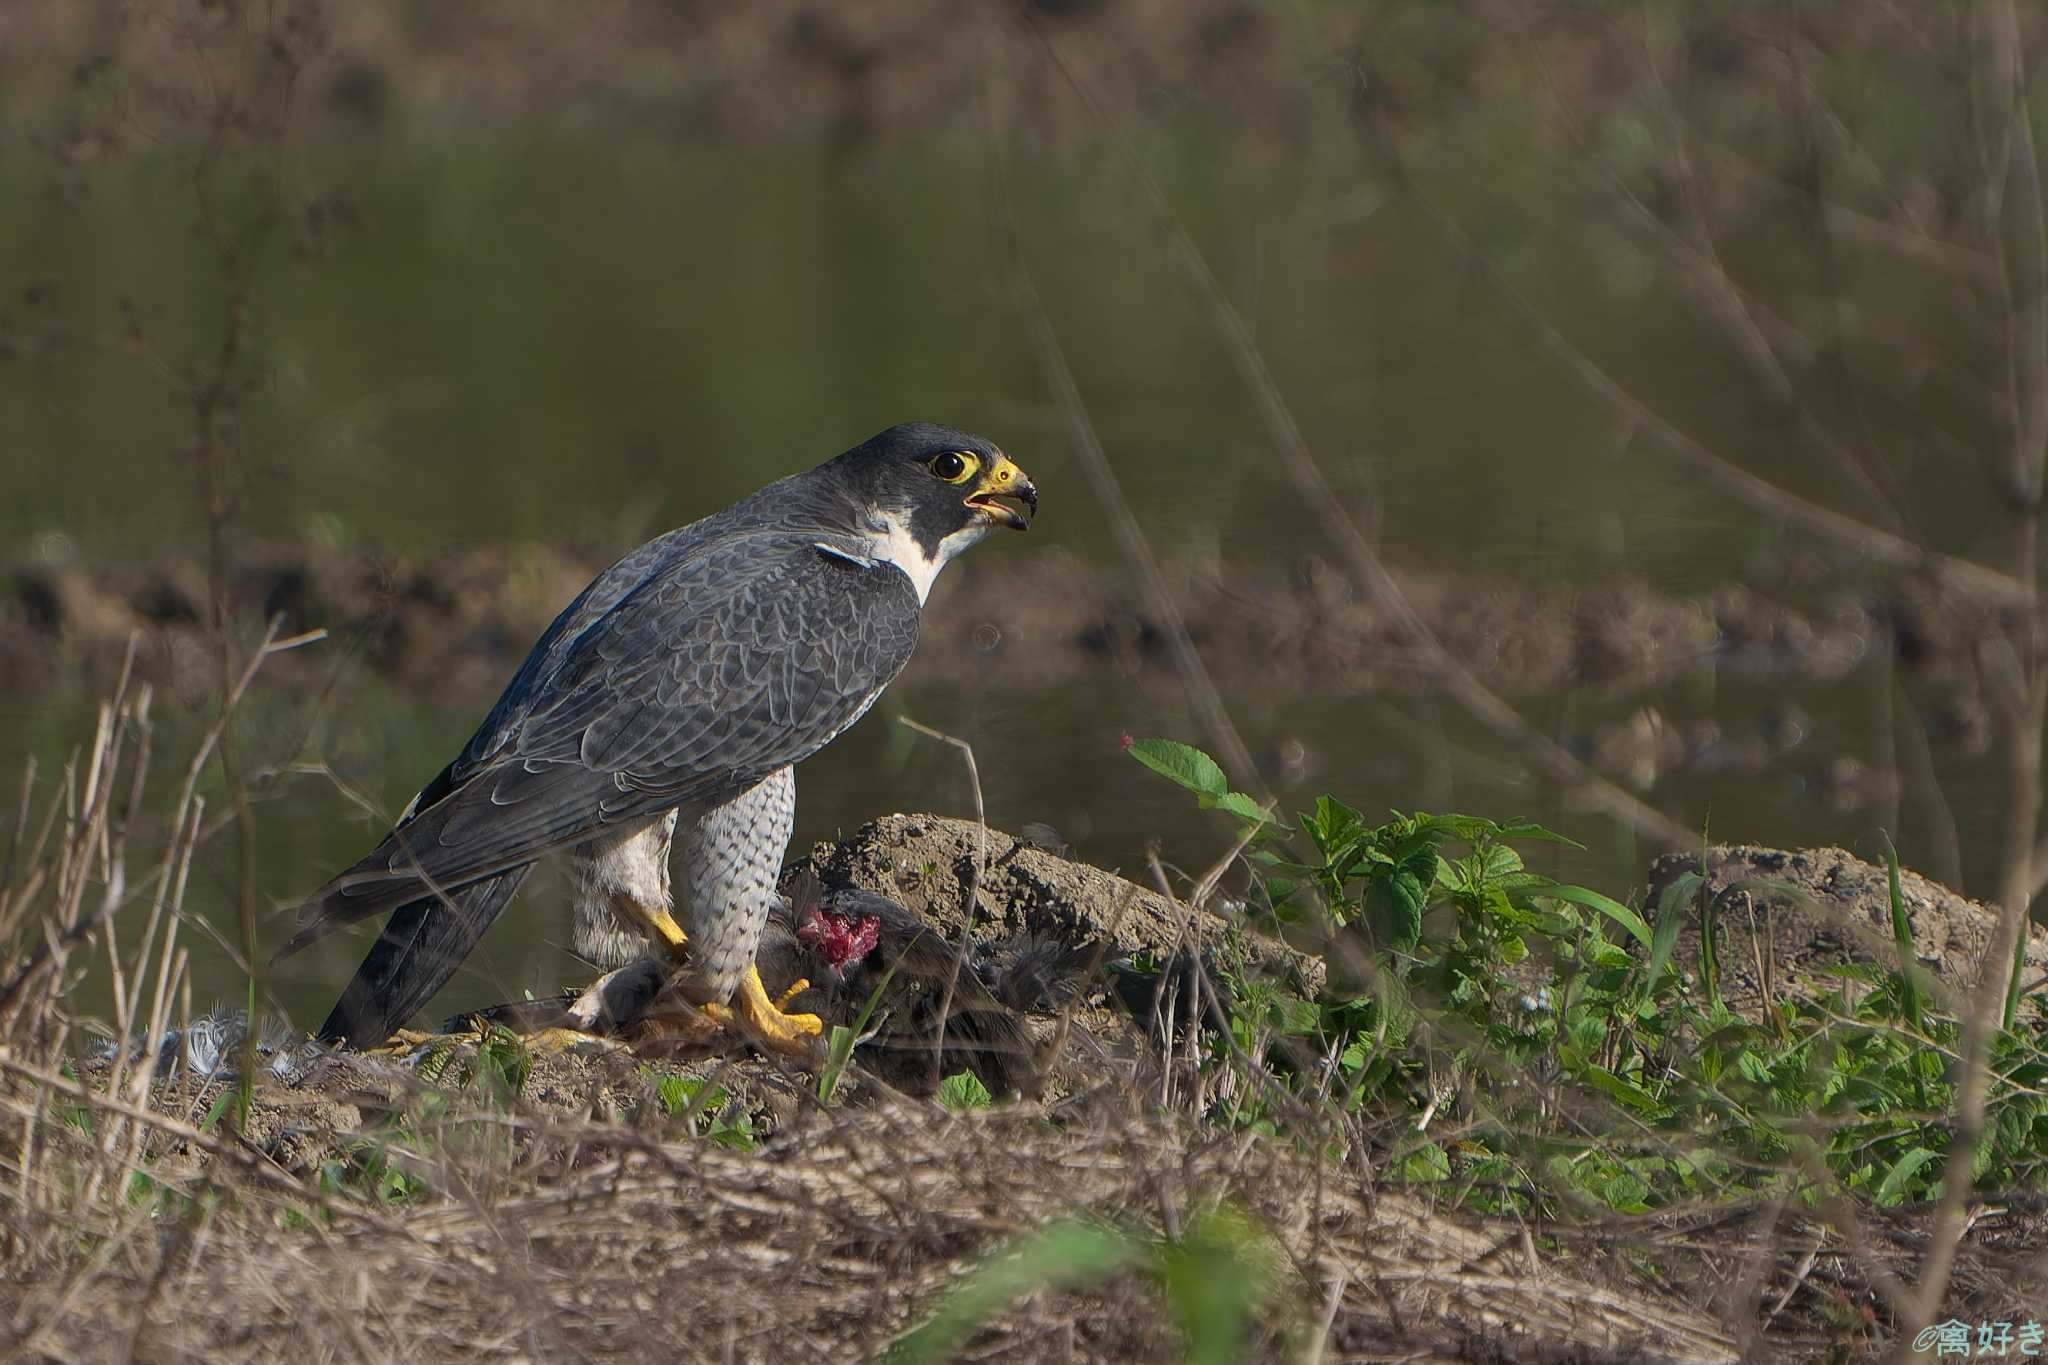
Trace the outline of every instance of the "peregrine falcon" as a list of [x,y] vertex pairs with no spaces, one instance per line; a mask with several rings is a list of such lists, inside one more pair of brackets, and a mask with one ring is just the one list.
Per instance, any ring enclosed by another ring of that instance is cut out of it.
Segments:
[[[736,1020],[763,1047],[801,1056],[821,1026],[814,1015],[785,1013],[766,994],[754,961],[794,818],[793,768],[861,718],[907,662],[917,641],[920,609],[941,567],[998,526],[1022,530],[1038,504],[1033,483],[994,443],[942,425],[898,424],[815,469],[783,478],[721,512],[650,541],[598,576],[549,626],[462,753],[419,792],[378,847],[307,900],[280,959],[339,926],[389,912],[386,926],[318,1034],[354,1048],[379,1044],[442,986],[509,901],[538,857],[567,848],[574,861],[575,946],[597,965],[612,967],[642,955],[649,935],[686,966],[683,987],[715,1021]],[[670,843],[680,842],[684,927],[671,918]]]

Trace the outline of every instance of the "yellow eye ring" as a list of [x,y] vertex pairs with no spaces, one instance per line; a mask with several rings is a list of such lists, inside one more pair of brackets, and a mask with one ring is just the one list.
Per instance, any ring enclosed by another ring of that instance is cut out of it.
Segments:
[[979,466],[979,458],[969,453],[949,451],[939,455],[932,460],[929,467],[934,476],[945,482],[958,484],[969,478]]

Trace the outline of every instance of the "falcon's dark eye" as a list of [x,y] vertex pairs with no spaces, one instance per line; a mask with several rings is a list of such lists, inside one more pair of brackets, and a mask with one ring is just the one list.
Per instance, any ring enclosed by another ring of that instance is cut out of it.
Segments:
[[960,483],[971,475],[978,465],[977,457],[961,452],[948,451],[937,456],[930,462],[929,467],[934,476],[948,483]]

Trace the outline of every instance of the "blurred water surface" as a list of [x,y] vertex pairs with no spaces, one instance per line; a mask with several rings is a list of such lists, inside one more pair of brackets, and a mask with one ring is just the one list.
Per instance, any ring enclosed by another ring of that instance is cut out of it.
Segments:
[[[1339,557],[1278,467],[1263,419],[1133,164],[1145,166],[1239,313],[1340,499],[1393,563],[1555,588],[1642,580],[1667,593],[1706,592],[1808,548],[1684,476],[1573,382],[1342,126],[1284,147],[1189,119],[1058,150],[956,137],[827,150],[723,144],[646,129],[320,144],[296,155],[293,180],[335,196],[318,224],[281,223],[244,302],[256,376],[236,418],[247,480],[232,531],[253,540],[429,553],[451,545],[547,541],[602,560],[909,416],[955,422],[1000,440],[1044,490],[1035,529],[976,551],[987,562],[1053,555],[1124,572],[1009,288],[1013,233],[1133,512],[1160,554],[1219,572]],[[219,345],[224,307],[217,252],[196,223],[189,161],[142,152],[92,172],[89,194],[56,194],[36,157],[0,155],[0,271],[14,344],[0,370],[0,444],[8,453],[0,539],[17,561],[135,559],[195,550],[204,530],[186,461],[192,417],[173,380]],[[994,824],[1050,823],[1082,857],[1134,871],[1154,838],[1176,865],[1198,869],[1232,833],[1119,753],[1121,733],[1203,738],[1177,688],[1103,667],[1037,692],[922,675],[916,663],[874,716],[799,772],[799,846],[893,809],[970,809],[959,757],[893,722],[906,714],[974,742]],[[1840,474],[1801,442],[1708,324],[1650,269],[1644,248],[1587,211],[1566,148],[1498,116],[1449,129],[1430,170],[1491,257],[1552,321],[1678,425],[1799,493],[1833,499]],[[1426,694],[1380,704],[1305,681],[1228,696],[1234,719],[1290,804],[1330,789],[1368,811],[1429,806],[1542,817],[1590,846],[1553,867],[1618,892],[1639,880],[1646,851],[1550,791],[1517,780],[1496,742]],[[356,855],[465,738],[489,699],[402,693],[349,669],[331,696],[256,694],[246,715],[252,764],[326,763],[383,813],[373,819],[317,774],[282,776],[258,807],[261,896],[285,905]],[[1889,755],[1896,708],[1914,701],[1888,670],[1793,695],[1805,745],[1763,772],[1703,768],[1659,776],[1649,800],[1714,837],[1878,848],[1878,823],[1901,818],[1908,862],[1924,812],[1825,783],[1826,757]],[[1923,537],[1957,553],[1990,552],[1992,491],[1931,454],[1926,431],[1973,424],[1950,388],[1894,386],[1882,366],[1815,387],[1816,409],[1861,425]],[[1537,729],[1565,738],[1652,706],[1672,725],[1707,716],[1735,728],[1787,706],[1786,687],[1724,676],[1706,651],[1675,685],[1523,698]],[[541,878],[439,1004],[450,1007],[572,980],[559,881]],[[1964,326],[1921,266],[1872,253],[1825,297],[1882,311],[1937,352]],[[1721,252],[1766,307],[1800,318],[1819,307],[1796,225],[1759,219],[1731,229]],[[1996,758],[1943,751],[1936,764],[1973,891],[1985,890],[1995,854]],[[90,728],[89,697],[0,697],[0,763],[40,755],[47,773]],[[279,987],[310,1023],[362,947],[358,938],[306,954]],[[158,781],[169,788],[207,703],[168,693],[160,702]],[[234,858],[224,837],[194,867],[193,905],[230,906]],[[199,986],[235,991],[223,954],[196,944]],[[227,182],[212,210],[240,222],[261,190]]]

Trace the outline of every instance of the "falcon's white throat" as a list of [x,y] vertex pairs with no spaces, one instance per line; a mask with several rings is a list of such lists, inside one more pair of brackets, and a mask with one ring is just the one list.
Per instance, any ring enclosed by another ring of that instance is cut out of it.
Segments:
[[948,561],[986,536],[991,528],[990,523],[980,520],[941,539],[934,554],[929,555],[910,531],[905,519],[893,514],[884,514],[878,529],[871,531],[865,552],[874,560],[895,565],[911,579],[921,605],[925,602],[935,578]]

